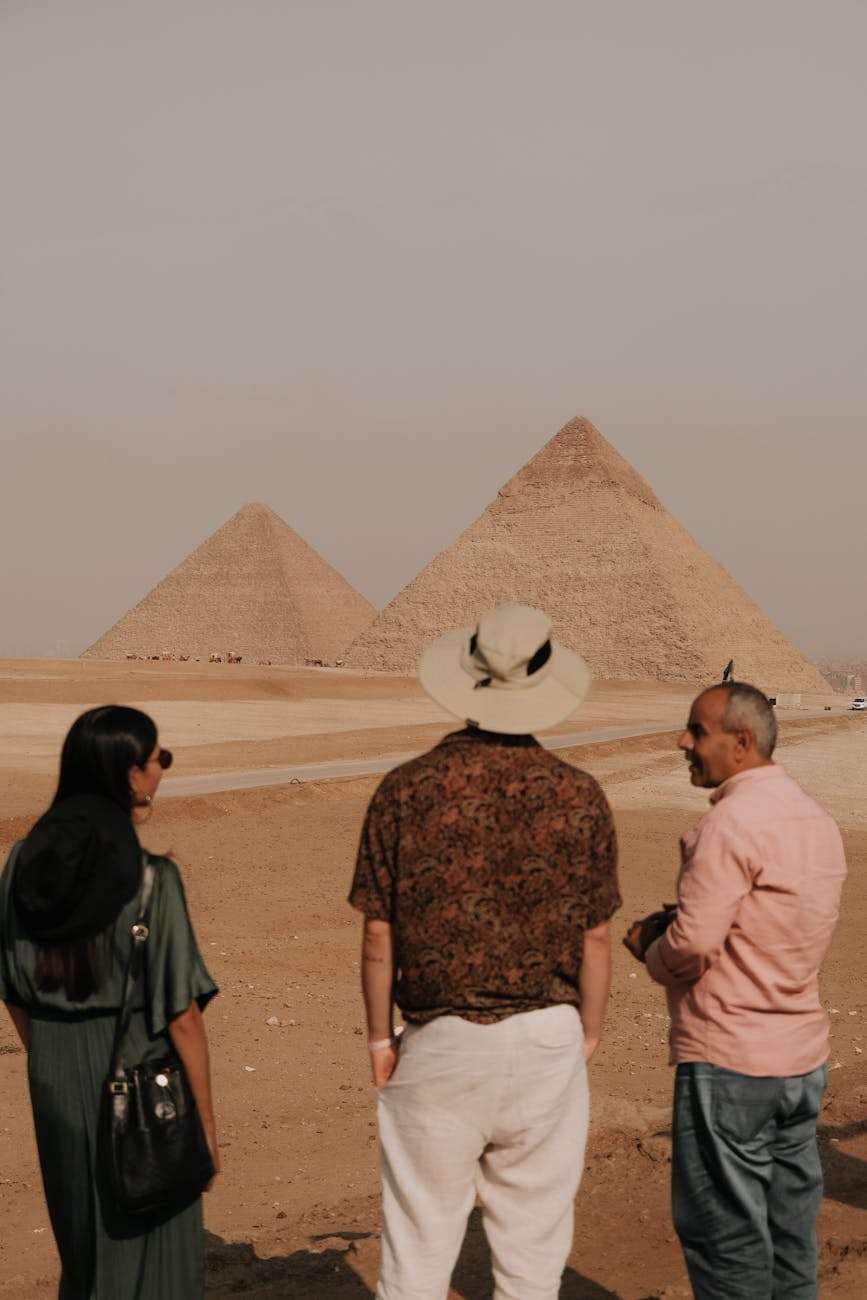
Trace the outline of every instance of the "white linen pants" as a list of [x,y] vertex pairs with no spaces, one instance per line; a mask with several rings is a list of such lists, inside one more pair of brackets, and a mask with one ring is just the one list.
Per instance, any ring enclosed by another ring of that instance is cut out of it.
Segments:
[[561,1005],[511,1016],[493,1025],[479,1025],[451,1015],[405,1031],[396,1072],[378,1095],[383,1211],[382,1260],[377,1300],[445,1300],[470,1213],[477,1196],[491,1251],[495,1283],[494,1300],[556,1300],[573,1236],[574,1200],[582,1174],[589,1115],[589,1102],[581,1020],[574,1006]]

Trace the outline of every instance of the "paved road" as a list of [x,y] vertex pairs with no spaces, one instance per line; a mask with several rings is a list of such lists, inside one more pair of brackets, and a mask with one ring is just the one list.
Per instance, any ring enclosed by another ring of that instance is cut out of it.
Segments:
[[[352,759],[335,762],[321,762],[285,767],[229,771],[197,776],[165,777],[160,790],[161,797],[212,793],[229,790],[295,783],[314,780],[319,781],[384,773],[415,756],[412,752],[369,759]],[[548,749],[557,749],[645,735],[664,734],[674,729],[656,723],[649,726],[599,729],[544,738],[541,743]]]
[[[227,771],[205,775],[169,777],[163,779],[159,797],[201,794],[316,780],[320,781],[384,773],[415,756],[412,752],[369,759],[352,759],[334,762],[319,762],[285,767]],[[656,723],[649,726],[599,729],[544,738],[541,743],[548,749],[559,749],[644,735],[664,734],[674,729]]]
[[[415,756],[412,752],[369,759],[352,759],[335,762],[322,762],[282,767],[227,771],[204,775],[165,777],[160,790],[160,797],[196,795],[312,781],[322,781],[384,773]],[[679,723],[668,726],[655,723],[637,727],[614,727],[552,736],[542,739],[541,744],[552,750],[642,736],[664,735],[679,730]],[[827,714],[819,710],[799,712],[787,720],[823,717]]]

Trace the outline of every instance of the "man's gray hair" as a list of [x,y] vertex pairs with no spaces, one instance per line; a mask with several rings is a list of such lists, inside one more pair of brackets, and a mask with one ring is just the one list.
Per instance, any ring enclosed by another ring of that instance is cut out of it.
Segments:
[[757,688],[745,682],[727,682],[715,688],[726,692],[728,697],[722,721],[723,730],[728,733],[743,729],[752,732],[758,753],[765,759],[771,759],[777,740],[777,720],[773,707],[765,694]]

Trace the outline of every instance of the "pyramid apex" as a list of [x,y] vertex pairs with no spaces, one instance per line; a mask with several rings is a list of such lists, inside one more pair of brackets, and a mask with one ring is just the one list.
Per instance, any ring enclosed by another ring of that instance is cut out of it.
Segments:
[[580,437],[605,443],[605,439],[589,418],[583,415],[575,415],[548,441],[554,441],[558,439],[566,439],[572,437]]
[[526,490],[548,487],[558,481],[573,488],[582,483],[618,487],[657,511],[662,508],[651,487],[632,466],[604,437],[586,416],[576,416],[566,423],[513,477],[501,490],[500,497],[514,496]]
[[243,504],[226,521],[223,527],[233,528],[239,525],[250,527],[262,526],[271,528],[281,534],[297,535],[277,512],[264,502],[256,501],[251,501]]
[[582,449],[586,452],[592,451],[614,452],[612,447],[588,417],[581,415],[576,415],[565,424],[540,450],[540,454],[548,448],[556,446],[561,448],[567,445]]
[[272,508],[263,502],[255,501],[251,501],[243,504],[236,512],[236,516],[252,517],[259,516],[274,516],[276,513]]

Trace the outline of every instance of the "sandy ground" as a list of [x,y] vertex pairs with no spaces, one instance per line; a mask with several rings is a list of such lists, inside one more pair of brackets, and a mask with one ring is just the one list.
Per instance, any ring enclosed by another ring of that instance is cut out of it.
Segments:
[[[427,698],[415,680],[373,673],[362,676],[334,670],[232,665],[0,659],[0,817],[24,814],[50,800],[60,743],[71,722],[82,709],[106,702],[122,702],[144,708],[157,720],[162,744],[174,751],[176,761],[167,781],[175,776],[417,752],[432,744],[453,725],[448,716]],[[662,727],[681,725],[694,690],[687,685],[596,682],[577,716],[553,732],[657,723]],[[827,707],[838,715],[848,702],[831,695],[802,697],[802,709]],[[799,710],[787,710],[784,716],[797,716]]]
[[[249,1295],[260,1300],[373,1300],[379,1229],[373,1095],[368,1083],[358,979],[359,921],[344,902],[363,810],[376,782],[369,778],[163,801],[140,834],[149,848],[174,851],[183,867],[200,944],[222,992],[208,1013],[225,1172],[206,1201],[209,1297]],[[575,1244],[563,1286],[562,1300],[628,1300],[689,1295],[668,1212],[670,1070],[666,1063],[664,997],[618,946],[608,1031],[592,1068],[594,1122],[587,1168],[577,1204]],[[862,952],[867,906],[867,716],[842,715],[785,723],[779,758],[791,773],[836,813],[844,832],[850,866],[843,916],[823,976],[823,998],[832,1014],[831,1086],[821,1124],[827,1191],[820,1221],[823,1297],[859,1297],[867,1294],[867,1000]],[[302,710],[296,734],[177,744],[183,770],[252,765],[283,745],[271,763],[296,761],[297,745],[312,759],[414,749],[442,732],[439,721],[398,727],[391,706],[421,702],[416,685],[397,679],[249,670],[245,679],[179,670],[151,672],[89,663],[82,668],[34,663],[26,669],[0,664],[1,849],[23,833],[51,787],[51,770],[15,769],[16,739],[5,726],[3,707],[23,705],[78,708],[108,698],[179,704],[233,702],[344,700],[364,705],[354,731],[311,733]],[[671,894],[679,835],[705,808],[705,796],[691,789],[669,736],[584,747],[563,755],[601,778],[618,821],[625,905],[614,930]],[[58,1271],[33,1148],[24,1061],[8,1024],[0,1022],[0,1084],[4,1096],[0,1172],[5,1211],[0,1222],[0,1293],[23,1299],[52,1296]],[[620,684],[599,689],[579,716],[581,725],[680,721],[691,692]],[[452,1300],[489,1300],[492,1285],[483,1234],[474,1216],[454,1281]],[[159,716],[167,743],[177,713]],[[225,748],[244,758],[230,765]],[[338,717],[331,705],[317,716]]]

